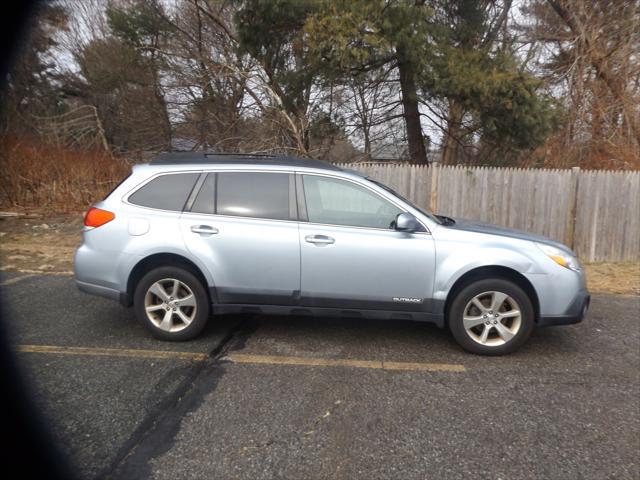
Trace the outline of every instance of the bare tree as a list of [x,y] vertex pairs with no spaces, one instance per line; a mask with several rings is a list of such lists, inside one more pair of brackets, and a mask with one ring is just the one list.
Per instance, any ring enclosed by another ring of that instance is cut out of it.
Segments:
[[640,165],[640,114],[637,106],[640,100],[640,62],[637,53],[640,49],[640,5],[636,2],[613,0],[594,2],[583,0],[539,0],[528,3],[524,10],[523,39],[538,47],[538,59],[534,67],[538,75],[545,79],[566,110],[561,127],[546,147],[548,163],[557,166],[581,165],[595,167],[616,167]]

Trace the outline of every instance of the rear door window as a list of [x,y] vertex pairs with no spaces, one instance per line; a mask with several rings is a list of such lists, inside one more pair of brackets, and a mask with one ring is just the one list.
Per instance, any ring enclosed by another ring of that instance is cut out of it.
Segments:
[[215,190],[215,209],[217,214],[226,215],[281,220],[289,220],[294,219],[290,199],[290,187],[292,176],[287,173],[249,172],[218,172]]
[[144,185],[130,196],[128,200],[130,203],[141,206],[164,210],[177,211],[182,211],[199,175],[198,173],[181,173],[179,174],[172,174],[160,175]]

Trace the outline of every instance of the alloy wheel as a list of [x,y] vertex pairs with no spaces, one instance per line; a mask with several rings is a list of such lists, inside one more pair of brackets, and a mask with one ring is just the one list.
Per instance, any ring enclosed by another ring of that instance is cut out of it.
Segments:
[[196,316],[197,308],[196,299],[193,292],[189,286],[183,282],[179,280],[171,278],[166,278],[153,283],[147,290],[144,304],[147,317],[154,325],[162,330],[169,332],[178,332],[189,326]]
[[516,336],[522,324],[522,316],[520,307],[513,297],[498,291],[487,291],[474,296],[466,305],[463,316],[463,326],[468,336],[479,344],[492,347],[506,344]]

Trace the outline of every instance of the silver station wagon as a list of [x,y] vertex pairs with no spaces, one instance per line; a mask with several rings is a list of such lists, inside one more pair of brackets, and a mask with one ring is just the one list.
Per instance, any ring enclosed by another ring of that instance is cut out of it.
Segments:
[[536,327],[577,323],[584,318],[590,302],[581,265],[570,248],[546,238],[514,230],[436,215],[416,206],[390,188],[362,175],[321,161],[277,156],[174,153],[160,155],[149,164],[134,166],[131,175],[86,213],[83,240],[75,255],[75,280],[82,291],[115,299],[134,308],[138,319],[158,338],[168,340],[190,340],[202,331],[211,314],[238,312],[354,317],[424,321],[448,328],[462,348],[474,353],[494,355],[510,353],[522,345]]

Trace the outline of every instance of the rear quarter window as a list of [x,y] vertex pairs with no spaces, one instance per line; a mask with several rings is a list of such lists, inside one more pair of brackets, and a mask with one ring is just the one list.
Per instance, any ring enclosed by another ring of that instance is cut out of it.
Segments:
[[160,175],[144,185],[131,195],[129,196],[128,201],[133,204],[146,207],[164,210],[177,211],[182,211],[199,175],[198,173],[182,173],[178,174],[170,174]]

